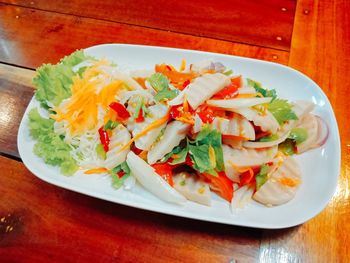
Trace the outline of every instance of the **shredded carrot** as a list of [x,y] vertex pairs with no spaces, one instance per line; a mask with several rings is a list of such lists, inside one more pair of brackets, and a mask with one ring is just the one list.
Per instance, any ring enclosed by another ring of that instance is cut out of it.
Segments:
[[155,71],[163,74],[168,77],[171,82],[171,83],[175,84],[178,83],[182,83],[186,81],[187,80],[191,80],[196,77],[197,77],[197,74],[193,72],[180,72],[176,70],[171,66],[164,64],[160,64],[155,66]]
[[279,181],[281,184],[289,187],[294,187],[300,184],[300,180],[286,177],[284,178],[280,178]]
[[204,72],[203,73],[211,74],[215,74],[216,72],[216,71],[212,69],[209,69]]
[[261,93],[257,92],[257,93],[241,94],[236,95],[235,98],[252,98],[259,97],[263,97],[263,95]]
[[250,174],[254,173],[253,169],[250,167],[239,167],[235,165],[232,161],[228,161],[229,163],[234,169],[235,170],[239,173],[243,173],[249,171]]
[[184,95],[183,106],[183,110],[184,112],[188,112],[189,111],[189,107],[187,98],[187,94]]
[[251,184],[255,179],[254,174],[254,170],[250,167],[243,170],[238,171],[240,172],[239,178],[240,176],[240,181],[239,185],[242,186],[247,184]]
[[180,118],[176,118],[176,120],[186,123],[191,124],[189,125],[194,125],[194,121],[183,117],[178,117]]
[[116,153],[118,153],[126,149],[135,141],[141,137],[145,135],[150,131],[156,128],[157,128],[168,121],[170,116],[169,111],[168,111],[166,115],[163,117],[157,120],[156,120],[146,127],[146,128],[136,135],[126,144]]
[[233,186],[232,182],[227,176],[224,172],[219,172],[217,177],[209,174],[203,173],[199,175],[207,180],[205,181],[209,181],[211,188],[218,193],[218,194],[229,202],[231,202],[233,195]]
[[251,107],[258,111],[261,116],[265,116],[267,113],[267,104],[259,104],[261,105],[256,105]]
[[171,157],[174,159],[178,159],[179,157],[179,155],[177,154],[173,154]]
[[139,84],[141,85],[143,89],[147,89],[146,85],[145,84],[146,78],[139,77],[135,77],[137,78],[134,78],[138,83]]
[[176,119],[176,120],[186,123],[191,124],[189,125],[194,125],[194,120],[184,117],[179,117],[177,118]]
[[99,167],[99,168],[90,169],[85,171],[84,173],[87,174],[95,174],[104,173],[108,171],[108,169],[103,167]]
[[186,67],[186,59],[182,59],[179,71],[184,71]]
[[138,155],[141,159],[146,160],[147,160],[147,152],[148,151],[144,150]]
[[225,140],[225,139],[239,141],[244,141],[242,140],[246,141],[250,139],[244,136],[228,135],[222,134],[222,139]]

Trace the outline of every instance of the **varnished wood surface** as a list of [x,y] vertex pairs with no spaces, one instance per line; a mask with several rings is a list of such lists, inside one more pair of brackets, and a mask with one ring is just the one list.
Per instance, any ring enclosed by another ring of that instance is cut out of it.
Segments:
[[0,153],[12,156],[18,157],[17,142],[17,134],[20,121],[29,102],[35,91],[31,88],[31,79],[35,72],[20,68],[0,64]]
[[55,63],[63,56],[69,54],[75,50],[99,44],[108,43],[118,43],[139,44],[193,49],[237,55],[256,58],[273,61],[284,64],[288,63],[288,53],[284,51],[217,40],[178,33],[172,33],[165,31],[136,26],[133,26],[88,18],[84,18],[32,9],[13,6],[0,3],[0,24],[7,25],[0,27],[0,35],[2,36],[0,48],[0,62],[4,62],[26,67],[35,68],[39,66],[43,63]]
[[287,0],[247,0],[243,1],[237,0],[229,0],[214,1],[202,0],[192,1],[156,0],[151,1],[137,0],[130,1],[126,0],[106,0],[102,1],[82,0],[49,1],[45,0],[30,1],[26,0],[1,0],[5,2],[23,6],[30,7],[67,14],[72,14],[81,17],[90,17],[132,25],[138,25],[150,28],[154,28],[223,40],[232,41],[287,50],[289,50],[292,32],[295,7],[295,1]]
[[[350,130],[348,120],[350,104],[347,95],[350,87],[348,81],[350,46],[349,1],[322,1],[298,0],[296,8],[291,43],[290,52],[275,50],[271,44],[266,48],[241,43],[213,39],[212,34],[202,38],[194,31],[166,32],[160,27],[151,28],[142,21],[131,25],[126,21],[117,19],[117,13],[112,19],[102,20],[104,2],[100,8],[96,4],[89,10],[80,11],[84,15],[77,17],[76,0],[67,5],[62,15],[62,6],[44,1],[10,1],[11,5],[0,5],[0,62],[8,63],[16,66],[0,64],[0,153],[6,156],[0,158],[0,262],[91,262],[177,262],[181,259],[185,262],[229,262],[235,260],[239,262],[350,262]],[[282,230],[262,230],[207,223],[153,213],[118,205],[88,197],[47,184],[31,174],[17,158],[16,132],[25,107],[33,93],[30,79],[34,71],[18,67],[33,68],[45,62],[56,62],[59,58],[75,49],[101,43],[106,39],[111,42],[147,44],[204,50],[251,57],[287,64],[308,75],[320,85],[331,101],[337,117],[341,137],[342,155],[341,173],[336,193],[327,207],[316,217],[300,226]],[[273,1],[271,5],[282,5],[289,1]],[[242,9],[250,15],[252,10]]]
[[56,187],[46,183],[35,177],[19,162],[0,157],[0,171],[7,171],[1,175],[1,189],[16,189],[16,191],[6,191],[2,193],[0,205],[0,254],[1,262],[45,262],[49,259],[55,262],[175,262],[181,259],[185,262],[229,262],[233,259],[243,262],[253,262],[258,255],[260,232],[253,229],[217,225],[169,216],[127,207],[89,197]]
[[[346,0],[338,1],[303,1],[298,1],[289,64],[292,67],[306,74],[319,84],[328,97],[335,112],[339,128],[341,140],[341,172],[336,192],[328,206],[318,216],[299,227],[292,230],[289,234],[278,237],[275,236],[275,232],[269,231],[264,232],[262,241],[261,260],[265,262],[275,257],[281,262],[325,262],[350,262],[350,132],[349,117],[350,101],[348,97],[350,86],[348,79],[350,62],[350,21],[349,16],[350,2]],[[335,176],[333,173],[328,176]]]

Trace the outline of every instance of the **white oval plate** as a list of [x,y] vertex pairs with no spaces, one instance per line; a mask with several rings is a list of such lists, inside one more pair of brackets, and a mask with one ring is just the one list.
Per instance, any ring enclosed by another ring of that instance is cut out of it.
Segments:
[[129,206],[167,214],[219,223],[260,228],[284,228],[300,224],[314,217],[327,205],[335,191],[340,170],[340,144],[339,133],[333,110],[327,98],[319,86],[307,77],[294,69],[278,64],[247,58],[197,51],[147,46],[110,44],[91,47],[86,49],[86,54],[99,58],[107,58],[117,64],[122,68],[131,70],[153,68],[155,64],[164,62],[179,66],[182,59],[186,59],[189,64],[208,59],[219,61],[238,74],[254,79],[262,83],[264,87],[276,89],[279,97],[291,100],[305,99],[313,101],[316,105],[314,113],[322,117],[328,125],[330,132],[327,142],[320,148],[312,150],[296,157],[301,167],[303,182],[297,193],[296,197],[288,203],[280,206],[268,208],[253,201],[243,209],[234,213],[230,211],[229,203],[213,194],[212,207],[207,207],[189,201],[182,206],[166,203],[151,194],[138,185],[131,192],[123,189],[115,190],[111,185],[110,177],[100,175],[87,175],[80,173],[70,177],[63,176],[56,167],[47,165],[33,153],[34,140],[29,136],[28,125],[28,111],[38,105],[37,101],[33,98],[27,108],[20,125],[18,136],[18,147],[21,158],[30,171],[42,180],[61,187],[94,197]]

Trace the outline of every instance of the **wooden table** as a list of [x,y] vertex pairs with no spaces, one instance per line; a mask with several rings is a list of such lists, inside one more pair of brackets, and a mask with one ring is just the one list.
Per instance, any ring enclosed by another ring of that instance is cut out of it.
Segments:
[[[140,0],[100,1],[85,0],[57,1],[33,0],[0,0],[0,262],[223,262],[350,262],[350,135],[349,114],[350,104],[349,93],[350,21],[349,14],[350,0],[313,0],[209,1],[144,1]],[[222,225],[174,217],[140,210],[95,199],[50,185],[33,176],[22,163],[17,150],[16,138],[18,127],[25,108],[33,93],[31,81],[33,69],[44,63],[55,63],[63,56],[75,50],[101,43],[127,43],[164,46],[210,51],[256,58],[288,65],[308,75],[322,87],[334,107],[341,135],[342,157],[341,172],[336,193],[327,207],[316,217],[300,226],[281,230],[264,230]]]

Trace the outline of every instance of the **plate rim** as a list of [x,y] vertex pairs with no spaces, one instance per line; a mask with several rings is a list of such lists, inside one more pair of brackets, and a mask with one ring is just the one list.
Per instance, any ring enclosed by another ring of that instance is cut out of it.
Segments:
[[[186,211],[180,215],[171,211],[172,206],[162,207],[160,210],[149,205],[142,203],[139,205],[133,201],[123,200],[118,199],[117,201],[107,197],[107,196],[102,197],[80,190],[75,187],[62,182],[53,180],[49,177],[42,176],[40,170],[39,170],[29,162],[29,158],[25,153],[23,141],[23,137],[25,126],[25,120],[32,105],[35,100],[35,93],[33,96],[24,113],[18,130],[17,143],[18,150],[23,163],[31,173],[42,180],[53,185],[89,196],[100,199],[127,206],[173,216],[188,218],[194,220],[200,220],[215,223],[220,223],[229,225],[267,229],[280,229],[295,226],[303,223],[318,215],[328,204],[334,195],[338,184],[340,174],[341,162],[341,152],[340,135],[336,117],[332,105],[328,99],[328,98],[320,86],[306,75],[288,66],[269,61],[226,54],[211,52],[187,49],[154,46],[127,44],[104,44],[92,46],[84,49],[84,52],[93,52],[94,49],[109,47],[141,48],[156,49],[162,49],[170,51],[174,51],[190,53],[217,55],[227,57],[266,64],[272,64],[290,71],[300,76],[304,79],[312,83],[315,88],[319,91],[322,97],[329,105],[330,111],[327,111],[331,118],[332,124],[332,128],[337,128],[334,132],[334,138],[337,142],[336,149],[336,156],[333,156],[336,162],[336,170],[333,175],[337,177],[332,181],[333,183],[329,198],[327,198],[327,202],[322,203],[316,208],[314,213],[310,214],[301,221],[287,224],[282,223],[279,225],[255,224],[243,224],[232,221],[233,222],[226,222],[225,220],[211,219],[206,216],[196,215],[189,215]],[[37,158],[33,152],[30,153]],[[50,165],[44,164],[46,166],[51,167]]]

